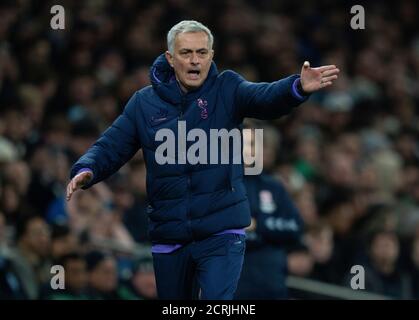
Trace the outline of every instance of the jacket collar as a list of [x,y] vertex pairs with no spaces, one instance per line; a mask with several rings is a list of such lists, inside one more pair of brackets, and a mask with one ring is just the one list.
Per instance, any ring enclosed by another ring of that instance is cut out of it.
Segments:
[[181,104],[185,100],[189,102],[201,96],[201,94],[207,90],[213,83],[218,73],[217,67],[213,61],[212,63],[208,75],[202,86],[185,94],[182,91],[175,77],[174,70],[169,64],[164,54],[162,54],[156,58],[150,70],[150,79],[153,87],[156,92],[163,100],[176,105]]

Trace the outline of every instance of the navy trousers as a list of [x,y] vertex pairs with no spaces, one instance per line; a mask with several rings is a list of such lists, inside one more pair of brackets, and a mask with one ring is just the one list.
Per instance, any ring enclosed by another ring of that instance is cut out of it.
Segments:
[[159,299],[188,300],[196,299],[211,300],[232,300],[239,280],[242,267],[245,250],[245,236],[237,234],[224,234],[220,235],[215,235],[203,240],[190,243],[171,253],[153,253],[153,261],[158,295]]

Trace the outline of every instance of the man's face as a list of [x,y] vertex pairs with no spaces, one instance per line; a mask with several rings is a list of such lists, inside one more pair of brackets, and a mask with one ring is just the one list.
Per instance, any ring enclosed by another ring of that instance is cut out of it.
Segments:
[[207,77],[211,64],[214,52],[209,48],[208,39],[208,35],[204,32],[191,32],[187,33],[181,33],[176,36],[174,47],[174,53],[172,54],[168,51],[166,51],[166,57],[169,63],[174,69],[176,77],[181,86],[182,90],[187,91],[195,89],[201,86]]
[[379,265],[385,263],[391,263],[391,264],[395,263],[399,255],[399,245],[397,237],[392,235],[385,234],[381,234],[376,236],[372,243],[371,248],[371,258]]
[[86,268],[86,262],[81,259],[73,259],[68,261],[65,265],[65,276],[66,286],[72,290],[78,292],[85,288],[87,285],[88,278],[88,274]]
[[157,297],[157,292],[154,272],[138,272],[134,275],[133,279],[133,283],[135,287],[139,292],[143,296],[148,299],[156,299]]
[[99,263],[94,270],[91,271],[90,276],[90,286],[97,290],[101,292],[110,292],[116,289],[118,284],[118,279],[116,262],[111,258],[107,258]]
[[49,253],[50,247],[50,231],[48,226],[42,218],[35,218],[30,221],[27,227],[25,234],[22,239],[25,243],[27,248],[28,248],[38,255],[45,257]]
[[332,256],[334,244],[333,241],[333,234],[332,230],[328,227],[321,230],[321,231],[313,233],[308,233],[306,238],[309,249],[311,254],[316,262],[321,263],[327,263]]
[[54,257],[59,257],[61,256],[69,253],[76,250],[78,245],[78,240],[76,236],[76,235],[71,233],[65,236],[55,239],[51,242],[51,255]]

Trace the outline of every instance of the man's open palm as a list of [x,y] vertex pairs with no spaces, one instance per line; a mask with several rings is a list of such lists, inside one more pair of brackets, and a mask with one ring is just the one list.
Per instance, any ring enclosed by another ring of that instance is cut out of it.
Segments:
[[311,68],[309,62],[305,61],[302,67],[301,72],[301,85],[303,90],[307,93],[311,93],[326,87],[332,85],[333,81],[338,78],[338,74],[340,70],[334,65],[323,66],[315,68]]

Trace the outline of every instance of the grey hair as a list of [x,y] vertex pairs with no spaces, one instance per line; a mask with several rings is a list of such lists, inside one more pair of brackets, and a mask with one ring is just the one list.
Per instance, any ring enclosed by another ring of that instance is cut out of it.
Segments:
[[170,53],[173,54],[174,52],[174,46],[175,40],[177,35],[181,33],[205,32],[208,37],[208,45],[209,49],[212,49],[214,39],[212,34],[208,27],[197,21],[191,20],[183,20],[171,28],[167,35],[167,46]]

